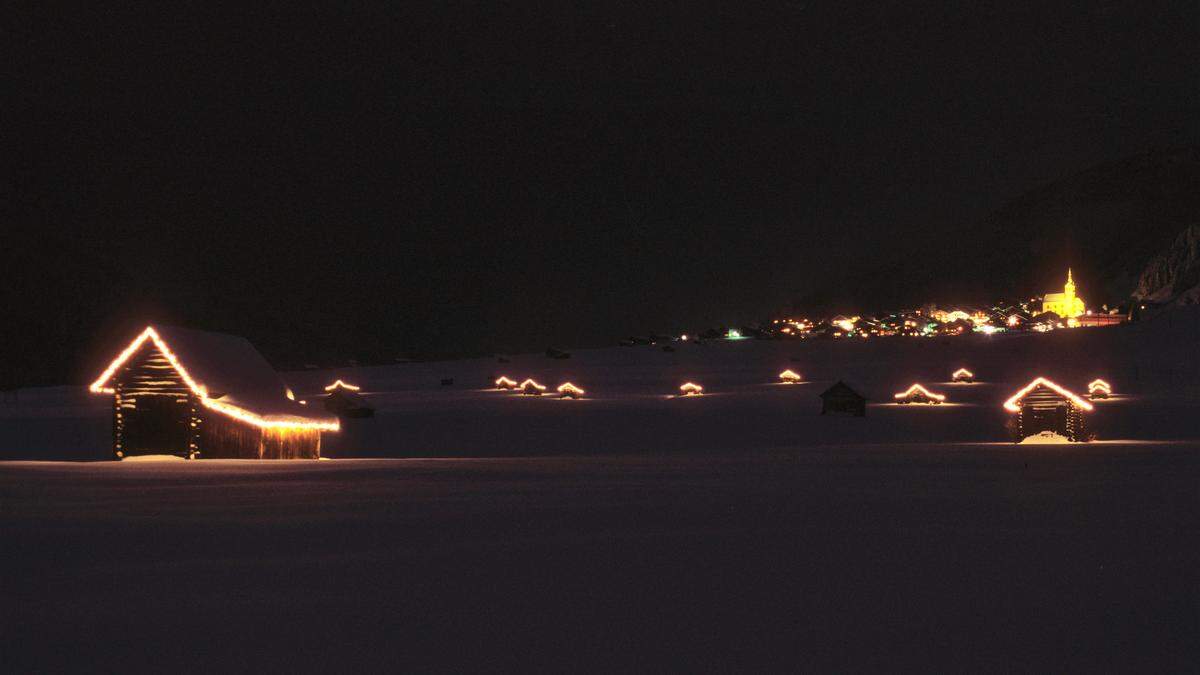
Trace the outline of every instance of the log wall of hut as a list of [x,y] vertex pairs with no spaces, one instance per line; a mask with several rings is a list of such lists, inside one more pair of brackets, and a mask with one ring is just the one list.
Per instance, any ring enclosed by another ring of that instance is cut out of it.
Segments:
[[169,454],[188,456],[195,452],[199,425],[198,402],[178,373],[157,348],[147,342],[135,355],[126,361],[115,375],[113,385],[113,452],[115,457],[143,454]]
[[1082,411],[1064,396],[1045,386],[1038,386],[1021,400],[1021,409],[1018,415],[1018,440],[1046,431],[1051,431],[1074,441],[1084,440],[1085,431]]
[[317,459],[320,453],[320,430],[266,429],[211,411],[206,411],[202,425],[199,444],[202,458],[253,459]]

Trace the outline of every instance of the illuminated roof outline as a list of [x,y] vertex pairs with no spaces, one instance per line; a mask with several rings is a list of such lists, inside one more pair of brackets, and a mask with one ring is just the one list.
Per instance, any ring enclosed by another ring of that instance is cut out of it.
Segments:
[[[157,348],[204,407],[263,429],[312,429],[324,431],[339,431],[339,421],[317,421],[308,416],[289,413],[263,415],[231,402],[222,400],[228,392],[223,392],[217,397],[211,397],[207,388],[195,379],[154,327],[147,326],[109,365],[89,387],[91,393],[114,394],[116,390],[107,386],[119,368],[149,340]],[[244,363],[260,381],[255,384],[263,385],[264,375],[269,366],[248,342],[240,338],[198,331],[170,328],[167,332],[195,342],[223,343],[225,347],[234,346],[232,353],[242,360],[251,359],[258,362]],[[286,397],[286,389],[280,382],[279,403],[272,402],[272,408],[286,405],[300,405]],[[239,384],[244,384],[254,377],[239,378]],[[260,400],[270,394],[253,392]],[[272,369],[272,379],[278,383],[278,377]],[[253,355],[247,355],[247,348]]]
[[1038,386],[1043,385],[1068,399],[1075,405],[1085,411],[1091,411],[1095,408],[1091,403],[1051,381],[1043,377],[1038,377],[1005,401],[1003,406],[1008,412],[1020,412],[1019,401]]
[[360,391],[361,387],[345,382],[338,378],[337,380],[324,388],[325,391],[330,392],[336,389],[340,388],[351,391]]
[[932,392],[926,389],[920,384],[915,383],[903,392],[895,394],[894,397],[898,400],[906,398],[912,394],[919,392],[931,399],[938,401],[944,401],[946,397],[943,395]]

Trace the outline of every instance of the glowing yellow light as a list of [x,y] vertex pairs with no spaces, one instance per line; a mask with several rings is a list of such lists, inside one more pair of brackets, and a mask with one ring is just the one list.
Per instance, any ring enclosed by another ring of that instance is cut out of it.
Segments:
[[148,326],[105,370],[97,380],[89,386],[90,392],[110,394],[115,393],[113,389],[105,386],[117,369],[135,353],[147,340],[151,340],[193,393],[205,407],[264,429],[339,431],[340,422],[296,421],[269,420],[257,414],[234,405],[209,398],[206,389],[194,380],[167,345],[152,327]]
[[918,393],[922,394],[930,399],[940,402],[945,400],[945,395],[935,393],[926,389],[919,384],[915,383],[903,392],[895,394],[894,398],[898,400],[905,399],[914,393]]
[[679,387],[681,395],[690,396],[701,395],[703,391],[703,387],[691,382],[687,382]]
[[952,374],[952,380],[957,381],[967,379],[974,379],[974,374],[970,371],[964,368],[960,368]]
[[325,391],[332,391],[339,388],[345,389],[351,391],[359,391],[361,387],[345,382],[339,379],[324,388]]
[[1015,314],[1008,317],[1007,322],[1008,326],[1013,327],[1017,326],[1020,321],[1020,317]]
[[836,322],[836,325],[844,331],[846,332],[850,332],[853,330],[854,324],[851,320],[843,320]]
[[1018,403],[1022,398],[1039,385],[1044,385],[1059,394],[1067,398],[1075,405],[1084,410],[1089,411],[1093,410],[1093,406],[1088,402],[1075,394],[1052,382],[1042,377],[1038,377],[1008,399],[1002,406],[1010,412],[1019,412],[1020,410]]
[[531,378],[521,382],[520,387],[526,395],[538,395],[546,390],[545,386],[538,383]]
[[1112,390],[1111,385],[1102,379],[1097,379],[1087,385],[1090,394],[1099,391],[1101,391],[1107,394],[1111,394]]
[[290,388],[286,388],[285,393],[286,397],[290,400],[295,401],[296,399],[294,393]]
[[802,379],[800,375],[789,369],[780,373],[778,376],[781,381],[788,384],[800,382]]
[[495,383],[496,388],[501,389],[512,389],[517,386],[517,382],[506,377],[502,376],[496,380]]
[[576,398],[585,394],[585,391],[569,382],[567,382],[557,387],[556,391],[560,393],[565,398]]

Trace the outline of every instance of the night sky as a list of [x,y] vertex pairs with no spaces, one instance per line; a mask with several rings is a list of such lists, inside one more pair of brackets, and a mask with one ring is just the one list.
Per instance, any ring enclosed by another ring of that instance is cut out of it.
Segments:
[[881,261],[913,256],[947,237],[962,237],[991,212],[1031,188],[1101,163],[1152,150],[1200,143],[1200,13],[1196,3],[1098,2],[1048,8],[1045,3],[780,3],[767,10],[733,3],[600,3],[587,10],[570,3],[367,2],[354,4],[253,3],[37,8],[4,23],[9,49],[3,193],[7,224],[6,339],[27,362],[6,364],[8,383],[87,380],[88,354],[129,326],[155,320],[246,334],[280,365],[345,356],[367,359],[609,344],[623,335],[753,321],[836,278],[866,275]]

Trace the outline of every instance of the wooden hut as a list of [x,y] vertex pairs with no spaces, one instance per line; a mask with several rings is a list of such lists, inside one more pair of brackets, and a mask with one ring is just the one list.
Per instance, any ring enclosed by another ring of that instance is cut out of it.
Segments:
[[523,395],[532,396],[539,396],[546,391],[546,387],[538,383],[531,378],[529,378],[522,382],[520,386]]
[[90,386],[91,392],[113,396],[113,453],[116,458],[142,454],[171,454],[190,458],[313,459],[320,457],[320,433],[339,430],[337,418],[313,412],[296,402],[277,374],[247,340],[236,336],[170,327],[147,327],[122,351]]
[[821,414],[831,413],[845,413],[860,417],[865,416],[866,404],[867,399],[843,381],[839,381],[820,395],[822,402]]
[[567,381],[556,389],[562,399],[563,398],[578,399],[583,397],[586,392],[577,386]]
[[369,405],[361,394],[361,387],[343,381],[339,379],[324,388],[329,393],[324,397],[323,404],[325,409],[343,419],[361,419],[373,417],[374,409]]
[[1088,384],[1089,398],[1093,400],[1109,398],[1112,393],[1112,388],[1110,384],[1101,379],[1097,379]]
[[945,395],[929,391],[919,384],[914,384],[903,392],[897,393],[894,397],[897,403],[902,404],[940,404],[946,399]]
[[1054,433],[1073,441],[1086,441],[1084,413],[1092,411],[1093,407],[1089,402],[1064,388],[1044,378],[1039,377],[1017,392],[1004,403],[1005,410],[1016,415],[1010,424],[1013,440],[1017,442],[1045,431]]
[[961,368],[952,373],[952,382],[959,383],[974,383],[975,377],[973,373],[965,368]]

